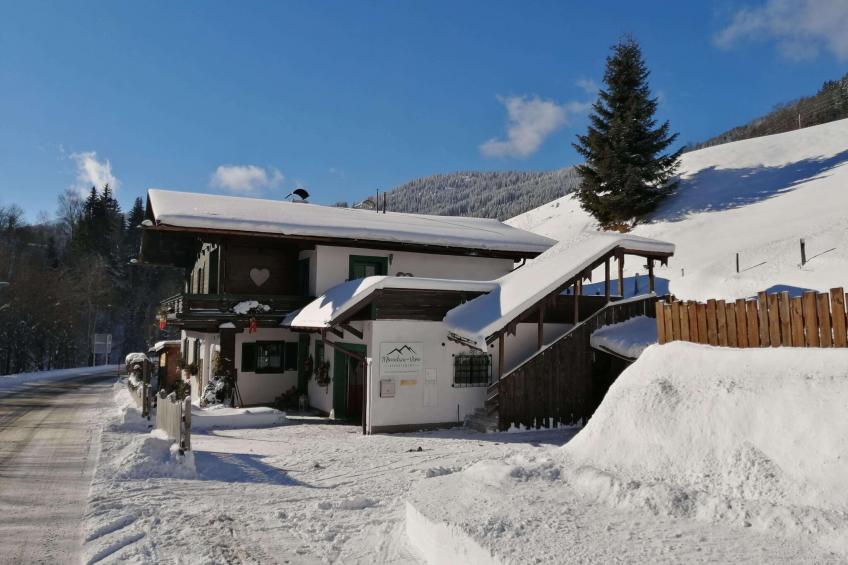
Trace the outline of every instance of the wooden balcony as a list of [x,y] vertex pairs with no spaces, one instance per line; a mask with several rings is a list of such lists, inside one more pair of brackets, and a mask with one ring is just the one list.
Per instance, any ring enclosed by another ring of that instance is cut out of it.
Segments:
[[[173,326],[190,328],[217,328],[218,324],[230,322],[246,324],[252,317],[260,326],[275,327],[285,315],[306,305],[314,297],[287,295],[263,295],[209,294],[191,294],[181,293],[165,299],[160,304],[167,315],[167,323]],[[235,306],[248,301],[255,301],[268,308],[257,308],[249,312],[240,313],[235,311]]]

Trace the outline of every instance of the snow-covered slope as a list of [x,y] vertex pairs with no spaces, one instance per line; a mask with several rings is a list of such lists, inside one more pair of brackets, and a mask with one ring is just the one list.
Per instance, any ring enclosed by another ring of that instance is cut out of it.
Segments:
[[[682,158],[680,189],[647,223],[637,226],[633,233],[676,243],[677,251],[668,268],[659,269],[657,275],[670,280],[672,293],[687,299],[744,297],[777,285],[824,290],[834,286],[848,286],[848,119],[792,132],[731,143],[684,154]],[[563,241],[576,241],[596,230],[596,225],[571,196],[567,196],[509,220],[509,224]],[[801,237],[806,240],[808,263],[801,268],[799,244]],[[625,267],[628,275],[645,271],[644,266],[631,264]],[[740,254],[741,273],[735,273],[736,252]]]

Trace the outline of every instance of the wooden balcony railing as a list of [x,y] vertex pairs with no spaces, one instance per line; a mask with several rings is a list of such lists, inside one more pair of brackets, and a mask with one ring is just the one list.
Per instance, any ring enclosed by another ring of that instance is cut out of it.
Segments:
[[[289,295],[247,295],[225,294],[189,294],[181,293],[165,299],[160,304],[167,314],[169,320],[206,319],[225,319],[250,316],[259,319],[265,319],[283,316],[307,304],[314,297]],[[267,308],[256,309],[249,314],[238,314],[233,310],[238,304],[252,300],[256,301]]]

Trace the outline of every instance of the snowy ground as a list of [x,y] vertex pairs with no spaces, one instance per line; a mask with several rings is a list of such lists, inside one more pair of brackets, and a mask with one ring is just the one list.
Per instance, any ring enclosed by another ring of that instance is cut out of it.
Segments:
[[[286,425],[256,429],[221,429],[193,435],[194,454],[181,458],[138,417],[122,384],[116,385],[115,405],[104,416],[100,460],[92,485],[85,526],[86,562],[423,563],[656,562],[839,563],[848,555],[848,503],[845,486],[848,429],[840,421],[848,386],[848,352],[816,350],[813,358],[802,359],[792,350],[747,350],[744,363],[737,349],[716,358],[716,349],[689,343],[649,348],[639,362],[644,368],[618,380],[594,420],[585,428],[487,435],[461,429],[409,434],[362,436],[358,427],[329,424],[324,419],[291,417]],[[683,364],[669,364],[669,352]],[[741,378],[739,366],[754,377]]]
[[[837,286],[848,286],[848,191],[848,119],[791,132],[721,145],[683,154],[679,194],[669,199],[645,224],[637,226],[633,234],[674,242],[678,248],[668,267],[658,268],[656,275],[670,281],[671,292],[684,299],[747,297],[772,287],[825,290]],[[596,231],[595,224],[570,195],[508,220],[511,225],[564,241],[577,241]],[[628,278],[638,272],[644,277],[646,270],[641,261],[631,260],[625,267]],[[800,267],[799,239],[805,238],[809,263]],[[740,273],[736,274],[736,252],[740,254]]]
[[460,472],[417,484],[410,495],[408,530],[412,542],[436,564],[450,553],[462,554],[465,562],[491,563],[606,562],[645,563],[845,563],[848,552],[848,421],[844,417],[848,392],[848,350],[728,349],[682,342],[651,347],[617,379],[589,424],[562,448],[539,449],[530,454],[516,450],[512,456],[478,463]]
[[405,498],[413,484],[462,469],[481,459],[506,457],[518,452],[529,456],[565,442],[573,431],[485,435],[461,429],[411,434],[363,436],[357,426],[327,424],[324,419],[291,417],[287,425],[258,429],[218,430],[192,435],[193,458],[179,460],[162,441],[147,432],[147,423],[138,418],[122,385],[116,385],[116,406],[105,415],[100,462],[93,482],[86,522],[86,561],[116,562],[129,559],[144,562],[421,563],[419,555],[409,546],[405,533]]

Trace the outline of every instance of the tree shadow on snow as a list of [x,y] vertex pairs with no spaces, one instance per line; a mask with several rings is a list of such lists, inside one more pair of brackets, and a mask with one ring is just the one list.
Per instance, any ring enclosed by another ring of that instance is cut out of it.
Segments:
[[260,456],[249,454],[194,451],[195,464],[199,479],[204,480],[242,483],[271,484],[285,486],[302,486],[313,488],[312,486],[294,479],[285,471],[262,462]]
[[651,221],[679,221],[684,219],[690,214],[699,212],[729,210],[768,199],[793,190],[801,183],[820,178],[833,169],[848,163],[848,150],[829,157],[814,158],[772,167],[765,166],[731,169],[718,169],[710,167],[701,170],[691,176],[681,180],[677,193],[661,206],[653,216]]

